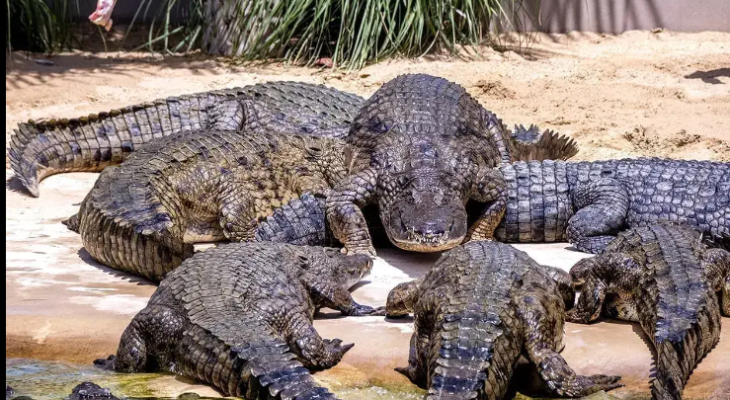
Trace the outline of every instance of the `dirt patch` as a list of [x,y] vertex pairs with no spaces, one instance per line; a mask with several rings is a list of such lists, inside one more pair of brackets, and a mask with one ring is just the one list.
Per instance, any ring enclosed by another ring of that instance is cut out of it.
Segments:
[[55,65],[39,65],[32,61],[38,56],[16,54],[12,72],[6,75],[6,141],[16,123],[29,119],[74,117],[165,97],[276,80],[291,80],[321,83],[368,97],[385,82],[403,73],[427,73],[444,77],[463,85],[483,104],[510,126],[537,124],[543,129],[553,129],[573,137],[582,147],[577,159],[588,160],[618,157],[658,156],[729,161],[730,157],[730,83],[729,64],[730,33],[713,32],[692,34],[662,31],[657,33],[635,31],[616,36],[585,33],[564,35],[538,36],[534,43],[500,53],[485,48],[475,60],[442,56],[429,56],[413,60],[390,60],[355,72],[316,68],[293,67],[281,64],[249,65],[196,55],[184,57],[163,57],[140,53],[70,53],[50,58]]
[[516,97],[516,93],[503,85],[501,81],[494,81],[480,80],[473,86],[478,90],[480,94],[483,94],[491,98],[502,99],[513,99]]

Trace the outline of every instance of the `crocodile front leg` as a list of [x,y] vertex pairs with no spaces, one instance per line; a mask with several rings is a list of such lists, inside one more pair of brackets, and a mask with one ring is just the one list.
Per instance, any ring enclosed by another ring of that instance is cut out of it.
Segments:
[[629,208],[630,199],[627,191],[623,184],[616,180],[607,178],[586,184],[579,185],[572,194],[573,205],[576,212],[569,221],[567,231],[568,240],[575,245],[577,249],[584,252],[596,254],[607,246],[615,238],[615,234],[623,228]]
[[477,175],[473,191],[472,199],[482,203],[490,203],[470,229],[467,241],[474,240],[493,240],[495,231],[504,216],[507,206],[507,184],[501,172],[490,168],[483,167]]
[[377,174],[374,170],[368,169],[349,178],[338,188],[331,193],[326,202],[327,219],[335,237],[343,243],[348,254],[365,254],[375,257],[375,251],[365,218],[362,212],[362,208],[371,203],[375,198],[377,182]]

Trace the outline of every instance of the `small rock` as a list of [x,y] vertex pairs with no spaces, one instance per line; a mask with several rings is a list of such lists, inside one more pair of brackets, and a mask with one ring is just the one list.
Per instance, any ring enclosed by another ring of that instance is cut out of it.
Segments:
[[57,64],[54,62],[49,60],[43,59],[34,59],[36,60],[32,60],[37,64],[45,66],[54,66]]
[[604,391],[601,391],[585,397],[580,400],[617,400],[617,398],[608,394]]
[[196,400],[201,398],[198,394],[192,393],[183,393],[177,398],[180,400]]
[[367,78],[371,76],[371,74],[369,73],[361,73],[360,76],[360,78]]
[[321,66],[327,68],[333,68],[334,64],[334,63],[332,58],[321,58],[314,62],[315,67],[316,66]]

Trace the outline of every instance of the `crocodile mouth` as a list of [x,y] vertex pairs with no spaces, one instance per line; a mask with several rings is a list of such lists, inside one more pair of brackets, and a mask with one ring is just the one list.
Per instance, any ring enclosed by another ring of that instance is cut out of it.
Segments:
[[424,253],[434,253],[449,250],[461,244],[463,240],[453,240],[445,242],[426,242],[420,241],[416,242],[410,241],[396,241],[394,244],[400,249],[408,251]]
[[442,233],[436,234],[422,234],[418,232],[413,228],[406,227],[404,224],[400,225],[405,237],[396,239],[391,241],[399,248],[408,251],[427,253],[442,252],[453,248],[463,243],[464,237],[454,237],[450,234],[453,230],[455,225],[453,222],[450,227]]

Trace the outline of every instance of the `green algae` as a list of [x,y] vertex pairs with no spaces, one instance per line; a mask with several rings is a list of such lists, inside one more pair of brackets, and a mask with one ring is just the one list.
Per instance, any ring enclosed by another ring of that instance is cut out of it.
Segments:
[[[16,389],[16,396],[27,396],[37,400],[56,400],[66,398],[75,386],[84,381],[90,381],[109,389],[117,396],[131,400],[171,400],[158,397],[153,389],[155,381],[170,375],[154,374],[121,374],[97,369],[92,366],[82,366],[55,362],[21,359],[6,359],[6,383]],[[422,400],[426,392],[413,385],[381,385],[367,384],[352,386],[334,382],[320,382],[325,386],[329,387],[339,398],[351,400]],[[588,397],[583,400],[617,400],[613,396],[601,392]],[[518,393],[513,400],[550,400],[548,399],[534,399]],[[192,395],[187,398],[205,400],[206,398]]]

